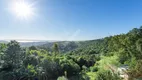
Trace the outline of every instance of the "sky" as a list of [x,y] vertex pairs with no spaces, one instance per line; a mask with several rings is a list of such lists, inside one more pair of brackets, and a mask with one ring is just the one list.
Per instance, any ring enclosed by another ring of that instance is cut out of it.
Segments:
[[24,1],[30,4],[34,4],[32,6],[34,15],[29,15],[26,19],[22,19],[15,14],[9,9],[12,7],[8,6],[15,0],[0,0],[0,40],[14,39],[19,40],[17,39],[30,40],[88,40],[97,39],[113,35],[121,34],[122,33],[126,33],[130,30],[137,27],[137,28],[141,26],[142,24],[142,0],[26,0]]

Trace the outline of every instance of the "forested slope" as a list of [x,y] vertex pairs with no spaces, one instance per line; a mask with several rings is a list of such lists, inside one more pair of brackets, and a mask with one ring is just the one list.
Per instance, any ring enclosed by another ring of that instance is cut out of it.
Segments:
[[28,47],[21,47],[19,43],[16,41],[12,41],[8,43],[1,43],[0,46],[0,80],[14,80],[12,79],[19,80],[68,80],[66,79],[73,80],[120,80],[122,79],[116,71],[112,69],[112,66],[117,67],[115,68],[125,65],[129,66],[129,68],[126,72],[127,75],[128,73],[129,79],[137,78],[138,77],[142,77],[142,27],[138,28],[135,28],[131,30],[127,33],[113,36],[106,37],[102,39],[93,40],[87,41],[62,41],[46,43],[41,45]]

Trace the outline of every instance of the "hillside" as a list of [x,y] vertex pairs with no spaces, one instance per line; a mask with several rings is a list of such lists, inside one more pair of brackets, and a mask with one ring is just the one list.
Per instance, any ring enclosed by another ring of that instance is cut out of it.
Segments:
[[[11,41],[7,43],[1,43],[0,46],[0,78],[3,80],[17,79],[22,78],[21,80],[27,79],[34,80],[32,79],[47,80],[67,80],[65,79],[74,80],[121,80],[126,77],[121,77],[117,71],[117,68],[126,65],[129,67],[126,71],[127,72],[124,73],[128,75],[130,79],[138,78],[142,77],[142,45],[142,27],[138,28],[135,28],[131,30],[127,33],[113,36],[106,37],[102,39],[83,41],[66,41],[44,42],[39,42],[23,43],[19,43],[16,41]],[[65,53],[67,54],[62,54]],[[4,76],[6,75],[7,77]]]

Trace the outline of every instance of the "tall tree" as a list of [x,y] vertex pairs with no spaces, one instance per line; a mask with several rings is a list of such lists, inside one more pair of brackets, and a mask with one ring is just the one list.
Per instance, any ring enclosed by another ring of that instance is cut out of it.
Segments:
[[[141,57],[142,55],[142,39],[140,39],[136,41],[136,45],[137,49],[140,53]],[[139,55],[139,57],[140,57],[140,56]]]
[[7,48],[5,54],[5,58],[4,56],[5,63],[9,64],[7,65],[12,65],[14,67],[18,67],[22,61],[22,57],[23,55],[21,53],[21,49],[19,43],[14,40],[15,41],[12,41],[7,44]]
[[59,52],[58,44],[56,43],[55,42],[52,48],[53,51],[56,56]]

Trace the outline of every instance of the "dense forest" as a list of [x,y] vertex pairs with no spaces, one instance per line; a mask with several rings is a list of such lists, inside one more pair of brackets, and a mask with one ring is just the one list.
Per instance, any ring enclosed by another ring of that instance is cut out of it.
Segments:
[[93,40],[85,41],[64,41],[50,42],[39,45],[33,45],[28,47],[24,46],[21,46],[18,42],[14,40],[9,42],[10,43],[0,43],[0,80],[122,80],[127,77],[121,77],[119,72],[116,69],[122,66],[128,66],[128,68],[125,72],[128,76],[128,80],[133,80],[136,78],[141,78],[142,76],[142,27],[139,28],[135,28],[129,31],[128,33],[106,37],[102,39]]

